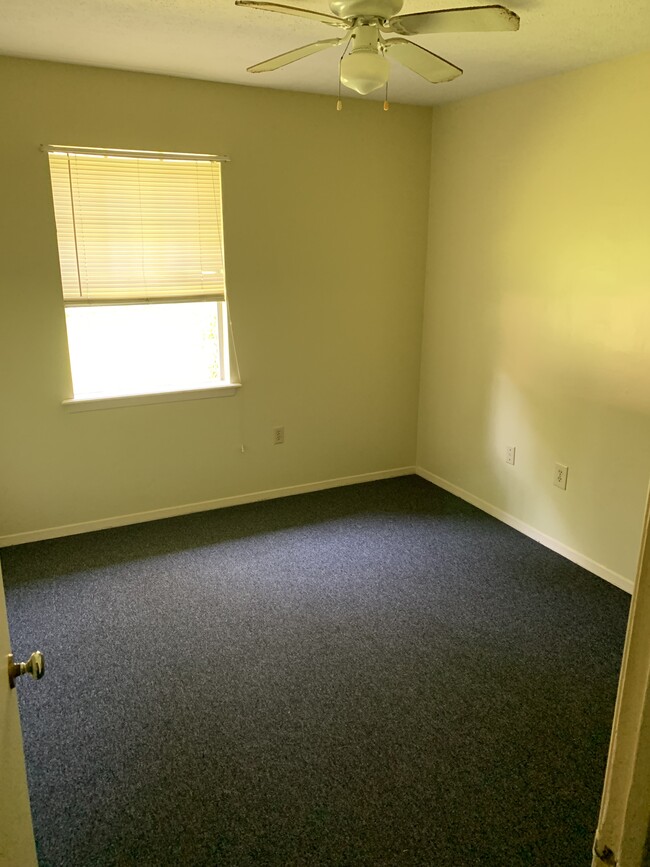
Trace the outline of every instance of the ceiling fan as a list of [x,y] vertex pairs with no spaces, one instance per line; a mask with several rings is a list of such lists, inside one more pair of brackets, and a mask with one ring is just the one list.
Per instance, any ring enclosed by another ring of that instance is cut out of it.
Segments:
[[[466,32],[515,31],[519,29],[520,20],[517,14],[500,5],[494,5],[437,10],[399,15],[404,0],[330,0],[331,14],[258,0],[235,0],[235,5],[303,17],[349,31],[344,37],[317,41],[253,65],[247,71],[256,73],[272,71],[326,49],[347,43],[340,61],[339,82],[361,94],[367,94],[387,84],[389,72],[388,56],[393,58],[433,84],[450,81],[462,74],[462,69],[402,36]],[[398,37],[385,39],[382,33],[395,33]]]

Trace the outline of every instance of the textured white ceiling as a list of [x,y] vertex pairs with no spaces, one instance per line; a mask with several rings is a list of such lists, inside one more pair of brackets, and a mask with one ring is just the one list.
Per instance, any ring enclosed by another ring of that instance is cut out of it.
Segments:
[[[0,0],[0,53],[10,55],[158,73],[291,90],[335,94],[337,89],[338,48],[326,51],[274,72],[254,75],[246,72],[247,66],[309,42],[335,37],[339,31],[309,20],[236,7],[233,0],[19,0]],[[650,0],[503,0],[504,4],[521,16],[520,32],[421,36],[414,40],[464,69],[464,75],[451,83],[432,85],[397,64],[391,64],[390,93],[391,101],[431,105],[463,98],[471,95],[633,53],[650,50]],[[405,0],[403,13],[465,5],[481,5],[480,0]],[[329,12],[327,0],[288,0],[288,4]]]

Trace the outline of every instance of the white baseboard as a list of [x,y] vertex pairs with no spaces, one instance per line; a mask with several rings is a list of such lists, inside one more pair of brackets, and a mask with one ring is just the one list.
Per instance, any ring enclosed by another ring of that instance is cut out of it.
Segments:
[[331,479],[291,486],[214,499],[205,501],[110,517],[95,520],[0,536],[0,548],[4,547],[100,530],[238,505],[350,485],[414,474],[417,470],[411,466]]
[[634,581],[619,574],[529,525],[497,507],[444,479],[420,467],[416,467],[415,473],[439,487],[455,495],[550,549],[628,593],[632,594],[634,587]]
[[476,496],[421,467],[402,467],[380,471],[255,492],[129,514],[108,517],[95,520],[0,536],[0,548],[21,544],[117,527],[271,499],[402,476],[416,474],[443,489],[464,500],[619,588],[631,594],[634,587],[634,581],[619,574]]

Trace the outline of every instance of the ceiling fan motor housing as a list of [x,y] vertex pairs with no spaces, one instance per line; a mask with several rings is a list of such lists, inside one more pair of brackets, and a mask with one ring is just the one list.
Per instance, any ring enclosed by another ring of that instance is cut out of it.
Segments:
[[403,0],[331,0],[330,4],[330,8],[334,15],[344,19],[357,18],[372,18],[374,17],[385,20],[390,18],[398,13],[401,9],[403,5]]

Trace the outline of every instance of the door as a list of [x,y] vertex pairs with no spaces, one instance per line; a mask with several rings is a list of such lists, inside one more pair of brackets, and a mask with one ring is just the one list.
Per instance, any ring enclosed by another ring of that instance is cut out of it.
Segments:
[[595,844],[593,866],[614,865],[621,867],[648,867],[650,863],[650,495],[646,511],[645,527],[639,566],[627,634],[600,815]]
[[0,568],[0,867],[32,867],[37,864],[28,793],[21,732],[16,693],[16,688],[10,690],[7,657],[11,652],[3,583]]

